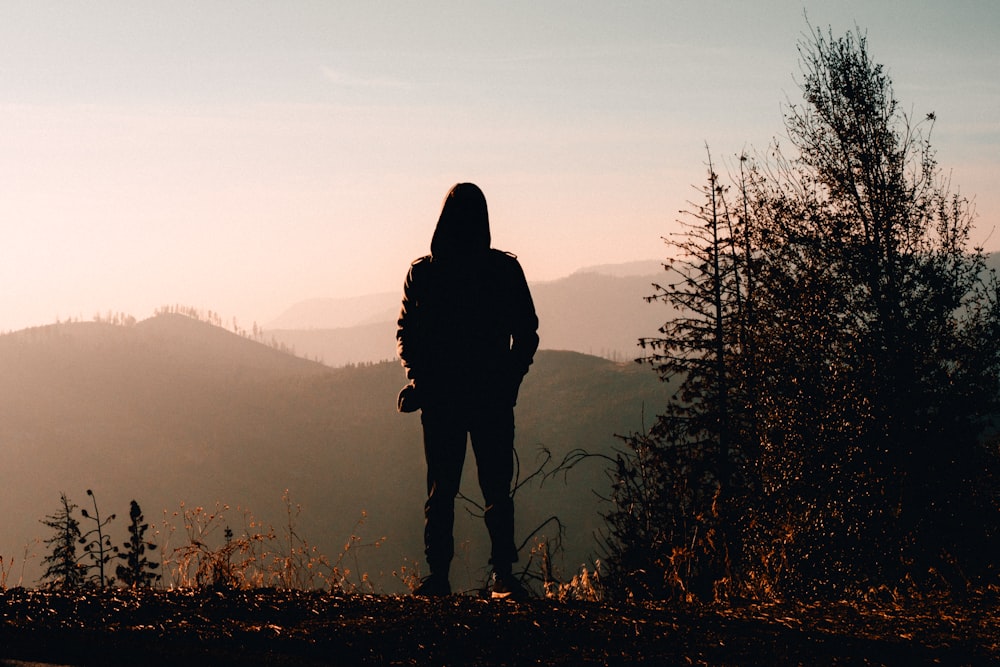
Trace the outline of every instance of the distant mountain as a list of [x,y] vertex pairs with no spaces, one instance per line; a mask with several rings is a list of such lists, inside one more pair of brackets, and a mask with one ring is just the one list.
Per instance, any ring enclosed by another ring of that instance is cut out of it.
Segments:
[[265,334],[267,338],[284,345],[296,355],[334,367],[340,367],[350,364],[362,364],[393,360],[397,358],[395,344],[396,319],[394,314],[393,319],[358,326],[328,329],[317,328],[313,329],[265,330]]
[[[576,351],[615,360],[630,360],[640,355],[637,345],[639,337],[652,336],[668,318],[669,311],[662,303],[650,304],[643,299],[654,292],[653,283],[662,278],[662,264],[652,261],[599,266],[582,269],[563,279],[530,284],[540,322],[541,349]],[[297,303],[266,327],[267,336],[293,349],[300,356],[319,360],[331,366],[395,359],[395,325],[401,298],[400,293],[385,293],[349,299],[315,299]]]
[[[368,572],[383,590],[397,590],[400,583],[389,574],[403,565],[422,564],[423,457],[418,416],[395,413],[395,396],[404,379],[397,362],[334,369],[286,354],[202,322],[177,315],[161,315],[131,327],[94,323],[52,325],[0,336],[0,486],[3,490],[0,548],[9,587],[20,581],[25,544],[31,557],[23,573],[25,585],[34,584],[45,547],[30,540],[50,537],[40,520],[57,509],[60,491],[86,509],[93,488],[103,514],[118,513],[110,528],[116,545],[126,540],[124,518],[130,499],[136,499],[159,534],[155,539],[161,547],[179,546],[184,527],[174,514],[181,505],[213,507],[217,501],[231,505],[226,522],[237,532],[243,529],[243,508],[279,529],[288,519],[280,498],[286,488],[303,509],[296,532],[334,559],[354,531],[366,542],[386,537],[383,547],[360,552],[350,567]],[[607,453],[617,445],[615,434],[638,430],[653,417],[666,393],[653,372],[637,364],[622,364],[571,352],[541,352],[525,381],[517,410],[517,442],[523,476],[533,469],[543,445],[558,458],[576,447]],[[593,490],[606,491],[604,468],[591,462],[570,473],[567,485],[560,480],[523,489],[517,497],[519,534],[524,535],[550,515],[559,515],[567,527],[566,567],[573,570],[593,552],[601,505]],[[484,526],[465,512],[459,512],[456,586],[470,586],[481,576],[488,552]],[[478,499],[471,453],[462,491]]]
[[596,273],[616,277],[624,277],[658,275],[663,271],[663,262],[660,260],[642,260],[625,263],[609,264],[597,265],[580,269],[576,271],[573,275],[581,273]]
[[265,326],[269,330],[292,330],[337,329],[367,325],[377,322],[394,321],[399,313],[400,292],[389,292],[349,298],[320,298],[307,300],[295,304]]

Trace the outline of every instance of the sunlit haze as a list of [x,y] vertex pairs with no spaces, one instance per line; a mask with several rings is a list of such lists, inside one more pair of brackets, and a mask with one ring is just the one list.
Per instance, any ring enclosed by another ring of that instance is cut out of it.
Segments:
[[179,303],[264,325],[298,300],[399,290],[409,261],[426,252],[442,198],[455,181],[476,181],[489,199],[494,246],[517,253],[531,281],[555,279],[589,265],[657,258],[678,214],[703,180],[706,142],[719,162],[745,150],[762,150],[783,131],[782,108],[799,97],[797,41],[811,24],[841,33],[856,26],[867,33],[871,55],[886,66],[903,107],[917,119],[932,111],[938,116],[931,142],[954,187],[975,198],[979,218],[974,242],[1000,250],[1000,233],[990,234],[1000,217],[1000,4],[992,0],[941,2],[770,0],[763,2],[99,2],[73,3],[26,0],[0,4],[0,331],[113,311],[146,318],[160,305]]

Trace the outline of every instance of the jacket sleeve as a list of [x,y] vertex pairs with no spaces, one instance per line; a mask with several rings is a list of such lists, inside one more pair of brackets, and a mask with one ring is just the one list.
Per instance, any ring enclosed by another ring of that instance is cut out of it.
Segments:
[[406,372],[406,377],[413,381],[419,373],[421,362],[421,317],[419,305],[418,288],[415,284],[414,274],[420,259],[410,267],[404,282],[401,308],[397,323],[396,341],[397,353]]
[[520,264],[515,260],[513,264],[512,288],[513,306],[511,358],[514,370],[522,376],[527,373],[539,344],[539,337],[537,331],[539,323],[527,282]]

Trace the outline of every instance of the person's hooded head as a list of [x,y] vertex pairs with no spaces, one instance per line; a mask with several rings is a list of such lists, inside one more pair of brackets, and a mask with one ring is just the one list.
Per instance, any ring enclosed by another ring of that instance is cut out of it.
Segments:
[[487,205],[485,197],[479,187],[471,183],[459,183],[451,189],[445,199],[431,242],[431,256],[437,259],[461,258],[474,257],[490,249],[491,241]]

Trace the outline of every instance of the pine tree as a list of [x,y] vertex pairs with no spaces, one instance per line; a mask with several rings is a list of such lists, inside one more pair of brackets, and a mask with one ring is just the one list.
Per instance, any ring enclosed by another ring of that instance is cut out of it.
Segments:
[[61,508],[54,514],[48,516],[41,522],[55,531],[54,536],[44,541],[51,551],[42,561],[48,565],[41,579],[42,583],[50,587],[69,589],[77,589],[84,585],[86,578],[86,568],[78,562],[76,548],[81,536],[79,523],[73,516],[73,512],[77,507],[62,492],[61,497]]
[[752,415],[740,364],[748,348],[746,295],[749,283],[742,266],[744,237],[738,217],[728,208],[726,187],[722,186],[709,153],[707,184],[700,190],[704,200],[685,213],[682,232],[666,239],[671,257],[664,266],[668,277],[647,300],[667,304],[673,317],[660,328],[658,336],[641,339],[645,361],[677,388],[650,432],[625,438],[626,450],[618,457],[613,475],[613,510],[606,516],[610,530],[605,543],[612,581],[633,596],[694,596],[707,599],[730,587],[741,571],[742,512],[751,479],[746,470],[751,439],[747,437]]
[[120,581],[128,587],[152,587],[162,576],[154,571],[159,568],[160,564],[149,560],[146,556],[147,549],[154,550],[158,547],[144,537],[149,527],[145,522],[140,507],[136,501],[132,499],[130,507],[128,531],[129,535],[128,541],[124,543],[122,551],[116,557],[125,562],[116,567],[116,573]]

